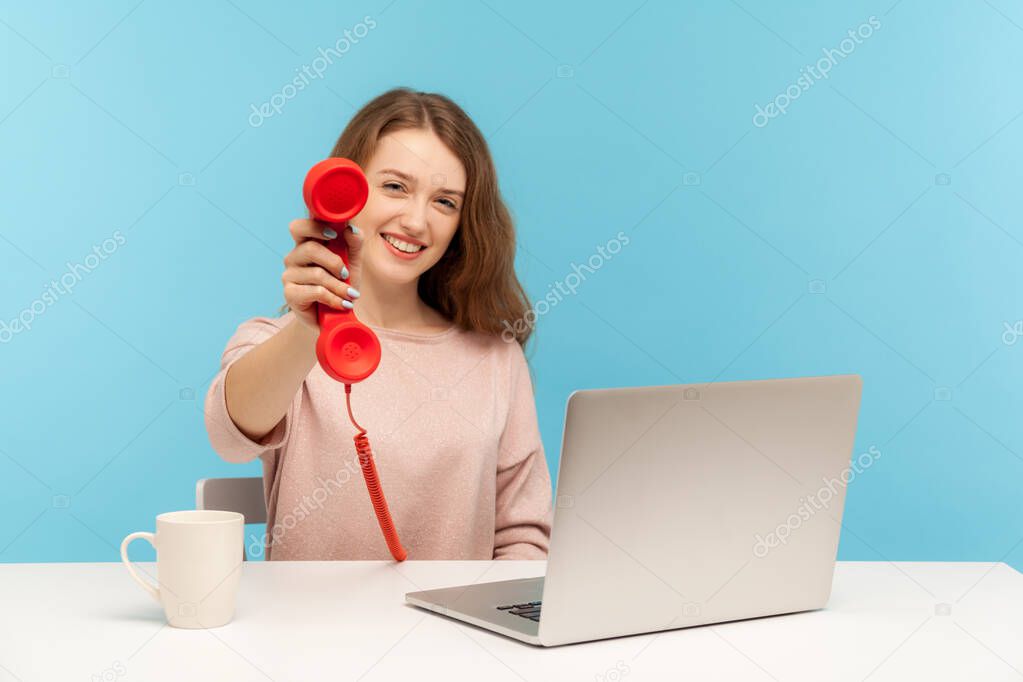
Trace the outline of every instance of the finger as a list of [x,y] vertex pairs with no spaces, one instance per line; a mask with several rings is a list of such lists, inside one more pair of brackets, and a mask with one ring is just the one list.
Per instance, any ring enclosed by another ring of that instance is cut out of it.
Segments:
[[285,298],[292,307],[303,309],[309,309],[313,304],[321,303],[337,309],[345,309],[345,300],[333,294],[325,287],[318,285],[302,285],[290,283],[285,286]]
[[324,240],[336,238],[337,233],[334,227],[328,224],[311,219],[297,219],[289,222],[289,231],[296,245],[310,239]]
[[344,230],[341,235],[345,242],[348,248],[349,258],[350,262],[357,262],[356,259],[360,258],[363,246],[364,234],[355,226],[349,223],[349,228]]
[[318,285],[327,289],[337,296],[353,302],[358,296],[358,292],[342,281],[326,272],[321,266],[308,266],[306,267],[295,267],[287,268],[282,276],[282,280],[286,286],[289,283],[301,285]]
[[345,279],[348,275],[345,271],[344,260],[320,242],[313,240],[307,240],[298,245],[284,258],[285,267],[300,267],[310,265],[318,265],[334,276]]

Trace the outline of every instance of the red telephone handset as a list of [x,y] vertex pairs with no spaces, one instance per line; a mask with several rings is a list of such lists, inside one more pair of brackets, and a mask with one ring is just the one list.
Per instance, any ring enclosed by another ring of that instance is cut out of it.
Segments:
[[[354,440],[366,483],[380,527],[392,556],[398,561],[406,560],[407,554],[399,540],[380,485],[365,430],[354,419],[350,402],[351,384],[364,380],[376,370],[381,358],[381,345],[375,333],[356,318],[354,311],[317,304],[317,317],[320,329],[316,345],[316,353],[320,365],[329,376],[345,385],[346,405],[350,419],[359,431]],[[312,218],[338,226],[338,236],[327,243],[328,249],[341,257],[346,267],[350,266],[346,244],[342,235],[350,219],[361,211],[368,199],[368,183],[360,167],[349,159],[333,157],[323,160],[312,167],[306,177],[303,188],[304,199]]]

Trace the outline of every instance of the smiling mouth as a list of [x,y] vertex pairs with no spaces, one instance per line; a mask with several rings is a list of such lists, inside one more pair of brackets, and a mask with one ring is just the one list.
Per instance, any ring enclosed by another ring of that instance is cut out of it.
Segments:
[[386,234],[381,233],[381,238],[397,250],[402,253],[409,255],[413,255],[422,251],[428,247],[408,243]]

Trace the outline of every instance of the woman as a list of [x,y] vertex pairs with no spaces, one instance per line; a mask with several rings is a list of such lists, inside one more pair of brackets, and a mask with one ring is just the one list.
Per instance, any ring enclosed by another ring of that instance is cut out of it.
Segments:
[[[213,447],[226,462],[262,460],[267,508],[266,558],[279,560],[390,559],[359,468],[342,385],[325,374],[316,361],[317,304],[349,308],[380,337],[384,355],[376,372],[352,388],[352,411],[366,431],[396,528],[410,559],[545,559],[552,517],[550,479],[538,428],[531,380],[522,348],[531,332],[529,303],[514,271],[515,234],[510,215],[500,198],[495,169],[483,136],[465,112],[445,96],[397,88],[379,96],[354,115],[330,155],[355,160],[365,171],[370,189],[367,204],[341,235],[313,220],[294,220],[289,227],[296,246],[284,259],[283,289],[288,312],[279,318],[256,317],[243,323],[229,341],[205,400],[206,427]],[[339,237],[349,246],[350,270],[323,244]]]

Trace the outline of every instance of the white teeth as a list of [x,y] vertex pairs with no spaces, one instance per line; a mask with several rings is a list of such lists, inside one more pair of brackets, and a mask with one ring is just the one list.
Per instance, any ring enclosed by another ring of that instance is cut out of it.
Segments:
[[385,234],[383,237],[396,248],[407,253],[415,253],[425,247],[408,243]]

